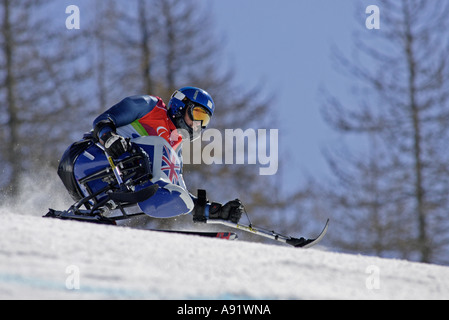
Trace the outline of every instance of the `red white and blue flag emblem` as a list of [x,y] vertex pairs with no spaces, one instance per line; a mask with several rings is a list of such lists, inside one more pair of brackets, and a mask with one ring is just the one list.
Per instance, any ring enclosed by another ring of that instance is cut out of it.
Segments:
[[178,184],[179,180],[180,165],[176,163],[177,158],[174,152],[170,152],[170,151],[165,145],[163,148],[162,163],[161,170],[166,174],[170,181],[174,184]]

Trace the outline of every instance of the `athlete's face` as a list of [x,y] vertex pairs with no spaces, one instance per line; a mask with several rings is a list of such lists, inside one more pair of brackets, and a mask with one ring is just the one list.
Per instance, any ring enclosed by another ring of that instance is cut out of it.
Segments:
[[187,125],[191,127],[191,129],[192,127],[194,132],[199,132],[201,129],[201,121],[193,121],[190,117],[187,110],[187,112],[185,112],[184,119]]

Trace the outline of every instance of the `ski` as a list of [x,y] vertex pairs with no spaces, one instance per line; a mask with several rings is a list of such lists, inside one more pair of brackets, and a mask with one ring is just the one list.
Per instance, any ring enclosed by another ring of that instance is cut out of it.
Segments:
[[[81,222],[85,222],[97,224],[112,225],[117,225],[116,221],[125,219],[125,216],[121,216],[109,218],[98,214],[94,215],[88,213],[91,211],[78,210],[78,214],[73,213],[71,210],[65,211],[57,211],[49,208],[49,212],[43,217],[46,218],[54,218],[64,220],[69,220]],[[194,231],[172,230],[150,229],[137,229],[139,230],[152,231],[157,232],[172,233],[188,235],[223,239],[230,240],[234,240],[238,238],[238,234],[231,232],[210,232]],[[143,215],[143,213],[138,213],[136,214],[132,214],[126,215],[126,219],[137,216]]]
[[239,237],[236,233],[230,232],[213,232],[191,231],[171,230],[149,229],[144,229],[142,230],[158,232],[171,233],[187,235],[198,236],[203,237],[216,238],[230,240],[235,240]]
[[207,224],[220,224],[229,227],[245,231],[249,233],[253,234],[274,240],[280,242],[282,242],[297,248],[308,248],[312,247],[316,245],[323,239],[327,232],[329,224],[329,218],[327,221],[323,229],[319,235],[315,238],[311,239],[302,238],[296,238],[280,234],[274,231],[270,231],[249,225],[240,224],[225,220],[216,219],[211,219],[206,221]]
[[[302,237],[298,238],[283,235],[274,231],[270,231],[250,225],[246,225],[232,222],[227,220],[214,219],[210,219],[205,222],[208,224],[220,224],[235,229],[242,230],[246,232],[287,244],[297,248],[309,248],[314,246],[320,242],[323,239],[327,232],[329,224],[329,218],[327,221],[322,231],[316,238],[308,239]],[[52,209],[43,217],[55,218],[65,220],[74,220],[76,221],[110,225],[116,225],[116,221],[128,219],[137,216],[144,215],[144,213],[126,214],[116,217],[106,217],[100,214],[94,214],[89,210],[76,210],[58,211]],[[237,239],[237,234],[230,232],[203,232],[191,231],[169,230],[143,229],[143,230],[175,233],[182,234],[225,239],[232,240]]]
[[82,222],[86,222],[98,224],[112,225],[116,225],[115,220],[103,216],[99,214],[91,214],[89,210],[79,210],[77,214],[72,210],[63,211],[59,211],[51,209],[49,209],[49,212],[42,217],[47,218],[54,218],[62,220],[70,220]]

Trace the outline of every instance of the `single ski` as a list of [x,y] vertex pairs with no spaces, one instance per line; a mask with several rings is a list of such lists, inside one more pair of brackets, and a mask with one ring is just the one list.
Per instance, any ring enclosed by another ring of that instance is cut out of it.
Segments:
[[42,217],[47,218],[54,218],[62,220],[71,220],[75,221],[93,223],[97,224],[116,225],[115,220],[105,217],[99,214],[91,214],[89,210],[80,210],[76,214],[72,208],[66,211],[60,211],[49,209],[49,212]]
[[[316,238],[308,239],[302,237],[298,238],[283,235],[274,231],[270,231],[250,225],[238,224],[227,220],[215,219],[210,219],[205,222],[208,224],[218,224],[240,230],[277,241],[282,242],[297,248],[309,248],[314,246],[317,244],[323,239],[327,232],[329,224],[329,218],[327,221],[324,228]],[[114,217],[106,217],[100,214],[93,213],[89,210],[74,210],[72,208],[66,211],[58,211],[51,209],[49,211],[44,217],[55,218],[65,220],[72,220],[99,224],[116,225],[116,221],[128,219],[137,216],[144,215],[144,213],[130,214],[123,214],[122,216]],[[150,231],[168,232],[191,235],[227,239],[232,240],[237,239],[237,234],[228,232],[205,232],[189,231],[167,230],[163,230],[143,229]]]
[[[42,217],[49,218],[54,218],[64,220],[68,220],[98,224],[113,225],[117,225],[116,221],[125,219],[124,216],[113,217],[109,218],[98,214],[96,215],[89,214],[89,210],[83,211],[78,210],[78,214],[73,213],[71,210],[65,211],[58,211],[50,209],[48,213]],[[138,230],[142,230],[159,232],[172,233],[197,236],[230,240],[234,240],[238,238],[238,234],[231,232],[211,232],[193,231],[171,230],[149,229],[136,229]],[[126,216],[128,218],[143,215],[143,213],[139,213],[135,214],[131,214]]]
[[234,240],[238,238],[238,234],[231,232],[212,232],[192,231],[170,230],[148,229],[143,229],[143,230],[159,232],[172,233],[187,235],[206,237],[212,238],[216,238],[230,240]]
[[327,232],[329,224],[329,218],[327,221],[323,229],[319,235],[315,238],[311,239],[302,238],[296,238],[288,236],[282,235],[274,231],[270,231],[249,225],[240,224],[225,220],[211,219],[206,221],[209,224],[220,224],[229,227],[241,230],[260,236],[271,239],[277,241],[285,243],[297,248],[308,248],[312,247],[317,244],[323,239]]

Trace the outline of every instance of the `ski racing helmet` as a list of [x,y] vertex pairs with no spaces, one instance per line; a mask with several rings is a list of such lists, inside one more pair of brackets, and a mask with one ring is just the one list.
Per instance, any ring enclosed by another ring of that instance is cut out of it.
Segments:
[[[187,131],[190,137],[184,137],[185,139],[189,138],[192,141],[199,137],[199,133],[208,126],[215,109],[215,105],[211,96],[205,90],[195,87],[184,87],[174,92],[167,106],[168,111],[167,112],[169,117],[178,129],[183,129],[181,133]],[[200,130],[194,132],[194,129],[186,123],[185,118],[186,112],[193,122],[200,121]]]

